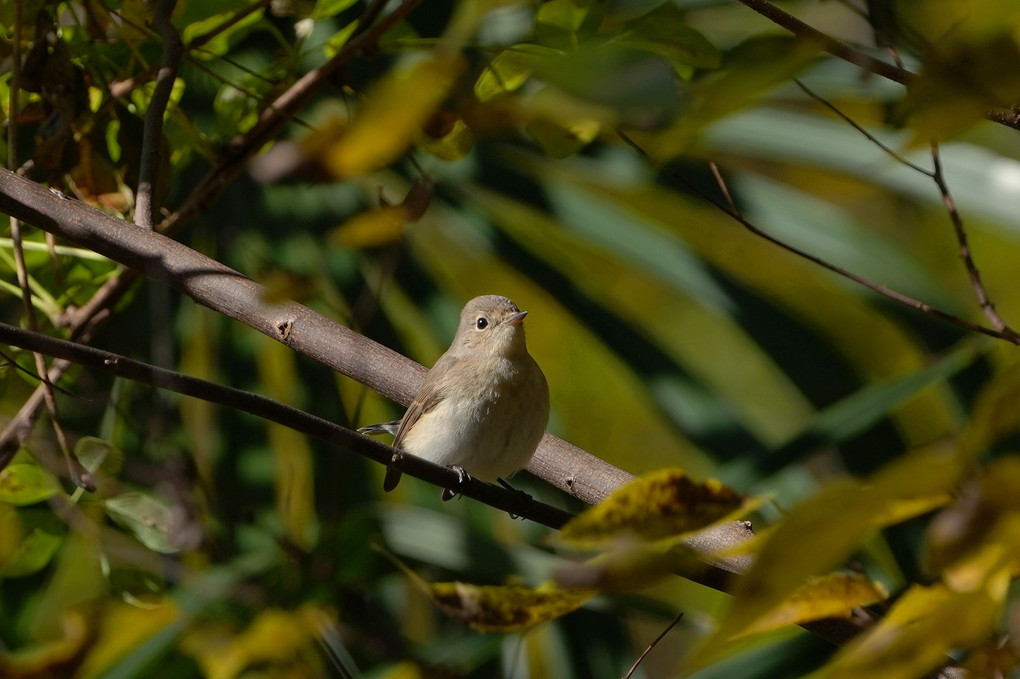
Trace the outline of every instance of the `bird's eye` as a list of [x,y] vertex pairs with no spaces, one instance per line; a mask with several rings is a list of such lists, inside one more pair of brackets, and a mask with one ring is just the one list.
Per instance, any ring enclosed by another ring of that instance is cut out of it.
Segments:
[[488,320],[484,317],[479,317],[476,322],[476,328],[479,330],[484,330],[488,325]]

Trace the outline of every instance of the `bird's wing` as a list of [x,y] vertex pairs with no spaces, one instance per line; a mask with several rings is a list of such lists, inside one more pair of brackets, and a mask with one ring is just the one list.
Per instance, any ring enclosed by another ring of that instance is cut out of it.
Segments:
[[[436,364],[430,372],[418,393],[406,411],[398,427],[393,444],[395,448],[402,448],[403,440],[417,421],[425,414],[437,406],[446,396],[446,392],[433,377],[450,368],[458,359],[444,355]],[[402,473],[395,469],[388,469],[386,475],[383,486],[386,492],[393,490],[399,482]],[[440,372],[437,368],[444,368]]]

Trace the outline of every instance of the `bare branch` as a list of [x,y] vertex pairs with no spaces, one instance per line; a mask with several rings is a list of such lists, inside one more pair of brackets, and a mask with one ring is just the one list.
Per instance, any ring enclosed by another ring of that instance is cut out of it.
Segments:
[[[218,196],[242,171],[249,158],[271,139],[270,130],[274,133],[281,129],[296,108],[286,103],[300,99],[305,102],[317,89],[328,82],[328,76],[347,63],[363,50],[375,44],[385,32],[417,6],[422,0],[407,0],[384,20],[370,26],[368,21],[364,22],[365,30],[347,43],[329,63],[328,71],[310,80],[302,79],[281,95],[263,115],[263,125],[232,141],[233,151],[222,163],[212,168],[189,195],[188,199],[163,225],[163,233],[172,234],[206,210]],[[128,269],[102,286],[87,303],[77,310],[66,315],[73,339],[82,340],[86,330],[94,329],[94,324],[101,321],[139,278],[138,271]],[[29,434],[43,400],[42,386],[27,401],[0,435],[0,469],[4,468],[20,445]],[[57,362],[49,373],[51,381],[57,381],[68,364]],[[137,84],[133,81],[122,91],[123,95]],[[116,97],[115,86],[111,84],[111,91]],[[268,122],[275,117],[275,123]]]
[[[19,97],[21,82],[21,57],[22,1],[18,0],[15,5],[12,75],[9,92],[9,104],[10,118],[8,126],[8,167],[18,167],[17,146],[17,122],[20,110]],[[80,463],[71,449],[62,425],[52,385],[49,381],[43,380],[41,384],[43,398],[51,417],[51,421],[58,443],[67,463],[70,476],[78,486],[90,490],[96,489],[90,474]],[[11,216],[9,221],[18,282],[20,287],[28,325],[31,331],[38,331],[38,322],[32,302],[32,295],[22,241],[21,222],[17,217]],[[48,373],[44,355],[38,352],[32,352],[37,371],[41,376]]]
[[983,313],[996,330],[1015,344],[1020,344],[1020,335],[1006,324],[999,315],[986,290],[972,255],[963,221],[952,198],[944,176],[938,144],[932,141],[931,152],[935,170],[931,175],[939,190],[948,214],[952,222],[959,247],[959,255],[963,262]]
[[[1009,333],[968,321],[903,293],[873,282],[777,238],[763,231],[736,211],[712,197],[698,186],[675,174],[670,174],[691,191],[713,205],[739,223],[751,233],[797,256],[835,273],[869,289],[890,300],[970,331],[1007,341],[1014,344],[1020,344],[1020,338],[1010,331]],[[621,130],[616,131],[624,141],[647,160],[653,162],[649,154]]]
[[163,120],[184,51],[177,31],[170,19],[176,0],[159,0],[155,11],[154,24],[162,40],[164,51],[162,64],[157,73],[155,87],[146,113],[143,131],[140,168],[135,213],[135,223],[144,228],[152,229],[156,221],[157,206],[155,202],[155,195],[159,180],[160,154],[163,138]]
[[318,417],[260,395],[224,386],[144,363],[85,345],[65,341],[0,323],[0,339],[5,343],[43,353],[122,377],[246,412],[318,438],[386,465],[395,458],[400,459],[401,471],[439,486],[458,488],[465,495],[479,500],[491,506],[532,520],[552,528],[559,528],[572,517],[570,513],[540,502],[523,498],[521,493],[472,479],[462,487],[458,487],[459,475],[453,470],[401,452],[392,447]]
[[[868,55],[814,28],[782,10],[766,0],[738,0],[744,5],[797,36],[817,43],[827,53],[857,66],[865,70],[903,85],[908,85],[916,78],[916,74]],[[986,119],[1016,129],[1020,129],[1020,110],[996,110],[986,113]]]
[[[156,232],[144,230],[73,200],[59,200],[54,192],[7,171],[0,171],[0,210],[95,251],[158,280],[166,281],[198,302],[242,322],[401,403],[409,403],[421,385],[426,371],[422,366],[294,302],[267,304],[264,288],[238,272]],[[596,504],[633,476],[559,439],[547,435],[528,470],[562,490],[590,504]]]
[[639,665],[647,655],[666,635],[675,626],[679,623],[683,616],[682,611],[672,620],[654,640],[650,643],[633,664],[622,679],[630,679],[633,675]]

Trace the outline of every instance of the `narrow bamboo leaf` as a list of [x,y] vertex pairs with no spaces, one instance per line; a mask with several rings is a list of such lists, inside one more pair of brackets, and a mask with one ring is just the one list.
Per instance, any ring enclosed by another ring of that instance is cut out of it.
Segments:
[[420,61],[407,68],[398,67],[377,83],[367,95],[365,103],[341,139],[325,152],[326,166],[338,177],[349,177],[375,170],[391,162],[404,152],[421,131],[424,125],[449,92],[463,65],[459,59],[436,58]]

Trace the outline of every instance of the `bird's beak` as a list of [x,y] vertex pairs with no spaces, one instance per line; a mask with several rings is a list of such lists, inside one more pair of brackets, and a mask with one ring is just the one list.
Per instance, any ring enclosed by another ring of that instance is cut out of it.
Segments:
[[519,325],[523,321],[525,317],[528,313],[527,311],[521,311],[504,320],[503,323],[507,325]]

